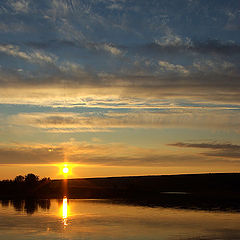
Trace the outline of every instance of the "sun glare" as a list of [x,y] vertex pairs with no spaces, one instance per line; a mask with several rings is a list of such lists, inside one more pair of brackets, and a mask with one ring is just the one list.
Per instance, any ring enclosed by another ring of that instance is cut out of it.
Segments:
[[63,175],[64,177],[65,178],[69,178],[67,177],[72,176],[72,171],[73,165],[71,164],[65,163],[57,166],[59,166],[59,175]]
[[69,168],[68,167],[64,167],[62,170],[64,174],[67,174],[69,172]]

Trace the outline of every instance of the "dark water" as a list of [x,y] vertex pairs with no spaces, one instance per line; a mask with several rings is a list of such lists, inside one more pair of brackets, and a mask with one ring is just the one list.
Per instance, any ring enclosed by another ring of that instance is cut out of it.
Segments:
[[240,213],[232,212],[187,210],[179,209],[156,207],[146,207],[112,203],[104,200],[93,200],[61,199],[63,200],[7,201],[2,201],[0,207],[0,239],[6,240],[51,239],[90,239],[105,240],[112,239],[127,240],[136,239],[143,240],[150,239],[154,240],[169,239],[190,240],[199,239],[203,240],[214,239],[233,239],[240,240]]

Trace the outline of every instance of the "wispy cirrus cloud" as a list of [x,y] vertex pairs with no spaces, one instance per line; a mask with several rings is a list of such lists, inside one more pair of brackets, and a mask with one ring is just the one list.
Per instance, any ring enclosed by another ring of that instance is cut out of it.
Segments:
[[103,47],[103,49],[109,52],[114,55],[118,55],[122,54],[122,51],[116,47],[108,44],[104,44]]
[[6,45],[0,45],[0,52],[7,54],[12,56],[21,58],[30,62],[36,62],[40,63],[42,62],[49,63],[53,63],[56,61],[57,57],[51,54],[46,54],[40,51],[36,51],[27,52],[20,50],[21,49],[17,46],[8,44]]
[[174,34],[170,28],[168,28],[167,27],[165,36],[163,36],[159,39],[156,39],[154,42],[154,43],[163,48],[169,48],[173,47],[174,48],[179,47],[184,48],[182,47],[188,48],[193,46],[193,43],[191,39],[187,37],[186,38],[182,38],[182,37],[175,34]]
[[160,67],[161,72],[162,71],[173,72],[181,74],[188,74],[189,72],[186,68],[181,65],[177,65],[179,64],[175,65],[170,63],[166,61],[159,61],[158,63]]
[[[94,113],[94,111],[80,114],[76,113],[70,113],[64,112],[60,113],[25,113],[14,115],[9,118],[9,124],[13,124],[23,126],[29,126],[52,132],[81,132],[85,131],[94,132],[115,130],[119,128],[176,128],[195,128],[216,129],[229,130],[239,132],[240,130],[238,123],[238,120],[229,122],[234,115],[236,117],[235,112],[227,112],[223,114],[222,111],[207,111],[188,109],[162,109],[164,110],[152,111],[136,111],[124,113],[114,111],[102,112],[99,114]],[[176,144],[176,146],[181,146]]]

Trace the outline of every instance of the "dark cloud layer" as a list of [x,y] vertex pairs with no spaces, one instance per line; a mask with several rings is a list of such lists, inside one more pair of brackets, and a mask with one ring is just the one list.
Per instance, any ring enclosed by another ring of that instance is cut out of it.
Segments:
[[62,149],[56,148],[55,147],[54,152],[51,147],[47,148],[43,146],[42,147],[22,146],[18,146],[14,147],[0,147],[0,163],[5,164],[47,164],[53,162],[59,161],[59,159],[63,159],[63,154]]
[[143,46],[139,46],[135,49],[146,54],[150,53],[153,54],[159,54],[160,57],[162,53],[163,54],[191,54],[198,53],[204,55],[213,55],[211,54],[218,55],[224,55],[226,56],[238,54],[240,53],[240,46],[238,43],[228,42],[222,42],[218,40],[212,39],[213,40],[201,41],[203,42],[198,41],[194,42],[195,41],[192,41],[188,43],[182,42],[178,42],[162,44],[157,42],[150,43]]
[[227,144],[211,143],[185,143],[180,142],[176,143],[168,144],[169,146],[184,147],[195,148],[199,148],[216,149],[233,150],[240,150],[240,145],[236,145],[228,143]]
[[179,143],[167,144],[170,146],[186,148],[197,148],[211,150],[213,151],[209,152],[204,152],[203,154],[206,156],[213,156],[227,158],[233,158],[240,159],[240,145],[236,145],[229,143],[224,144],[214,143],[189,143],[177,142]]

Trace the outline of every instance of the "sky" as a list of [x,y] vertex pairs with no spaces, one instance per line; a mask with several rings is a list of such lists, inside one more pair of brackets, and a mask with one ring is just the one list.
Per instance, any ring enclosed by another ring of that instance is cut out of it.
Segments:
[[71,177],[87,177],[191,173],[210,172],[239,172],[240,160],[240,2],[235,0],[147,0],[2,0],[0,4],[0,171],[0,179],[13,178],[17,175],[32,172],[42,177],[61,178],[59,168],[66,162],[71,169]]

